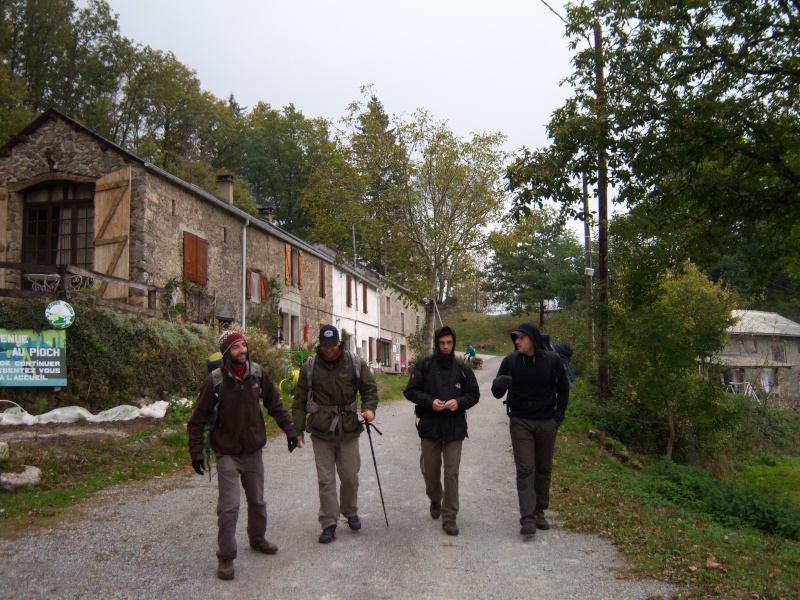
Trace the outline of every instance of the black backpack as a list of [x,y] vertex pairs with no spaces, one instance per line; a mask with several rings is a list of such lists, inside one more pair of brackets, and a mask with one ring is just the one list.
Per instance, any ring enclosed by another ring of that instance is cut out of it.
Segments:
[[562,343],[551,344],[549,335],[545,334],[542,334],[542,338],[544,349],[556,354],[564,365],[569,380],[570,386],[574,382],[575,376],[570,367],[570,361],[573,354],[573,349],[570,345]]

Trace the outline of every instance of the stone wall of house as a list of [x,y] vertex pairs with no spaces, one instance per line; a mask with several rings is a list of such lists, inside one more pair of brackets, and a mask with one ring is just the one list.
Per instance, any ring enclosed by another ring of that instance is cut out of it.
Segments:
[[[8,190],[6,202],[0,201],[0,210],[5,212],[5,228],[4,251],[0,251],[0,259],[11,262],[22,262],[23,205],[24,191],[37,185],[58,180],[85,182],[92,182],[102,176],[120,169],[128,164],[130,158],[82,130],[59,118],[50,117],[29,135],[22,136],[18,143],[11,147],[5,155],[0,155],[0,186]],[[19,289],[21,285],[19,271],[7,271],[3,287]]]
[[[399,338],[402,346],[408,346],[408,337],[416,333],[418,329],[424,327],[424,314],[417,304],[406,306],[399,292],[391,288],[387,288],[380,297],[381,307],[381,329],[385,332],[383,337],[393,340]],[[407,349],[408,359],[413,360],[410,355],[411,349]]]

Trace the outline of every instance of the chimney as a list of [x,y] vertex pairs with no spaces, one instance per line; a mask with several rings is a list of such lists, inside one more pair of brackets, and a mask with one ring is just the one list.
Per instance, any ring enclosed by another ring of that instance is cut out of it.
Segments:
[[273,222],[273,210],[272,206],[262,206],[258,207],[258,212],[260,220],[267,222]]
[[233,188],[234,176],[230,174],[222,174],[216,176],[217,188],[217,197],[230,205],[233,205]]

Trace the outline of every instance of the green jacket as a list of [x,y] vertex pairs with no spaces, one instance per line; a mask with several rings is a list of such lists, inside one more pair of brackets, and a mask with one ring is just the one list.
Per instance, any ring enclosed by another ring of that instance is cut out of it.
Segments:
[[[301,369],[295,389],[292,410],[292,416],[295,428],[299,431],[306,431],[324,440],[333,440],[348,441],[359,436],[365,428],[359,423],[361,411],[370,410],[375,412],[378,404],[377,385],[369,367],[363,360],[358,359],[360,372],[360,377],[356,380],[352,356],[349,352],[343,352],[338,362],[333,365],[328,365],[317,355],[313,363],[312,389],[314,402],[321,406],[338,406],[343,408],[340,414],[322,410],[313,414],[307,412],[308,379],[307,374],[308,362]],[[355,402],[360,393],[360,407],[357,412],[345,411],[345,407]],[[330,431],[331,424],[336,416],[340,416],[334,430]]]

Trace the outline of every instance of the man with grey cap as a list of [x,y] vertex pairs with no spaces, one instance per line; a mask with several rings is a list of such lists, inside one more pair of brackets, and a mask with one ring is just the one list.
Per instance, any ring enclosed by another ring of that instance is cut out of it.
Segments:
[[516,350],[503,359],[490,389],[496,399],[507,393],[505,402],[510,420],[509,427],[516,469],[516,478],[521,524],[520,534],[527,538],[534,535],[537,528],[544,530],[551,528],[543,513],[549,506],[550,485],[556,436],[558,428],[564,419],[569,397],[570,383],[563,363],[556,353],[546,350],[539,327],[526,321],[510,333]]
[[[361,530],[361,521],[358,515],[358,473],[360,469],[359,437],[364,428],[358,414],[368,423],[373,422],[378,402],[377,385],[368,365],[355,354],[343,350],[338,329],[330,324],[320,328],[319,344],[316,355],[308,359],[301,369],[295,389],[292,410],[294,424],[298,431],[309,431],[312,443],[318,479],[320,506],[318,516],[322,531],[318,542],[326,544],[335,540],[337,523],[341,515],[345,516],[349,529]],[[338,496],[336,486],[337,473],[340,481]],[[358,395],[361,399],[359,412]]]

